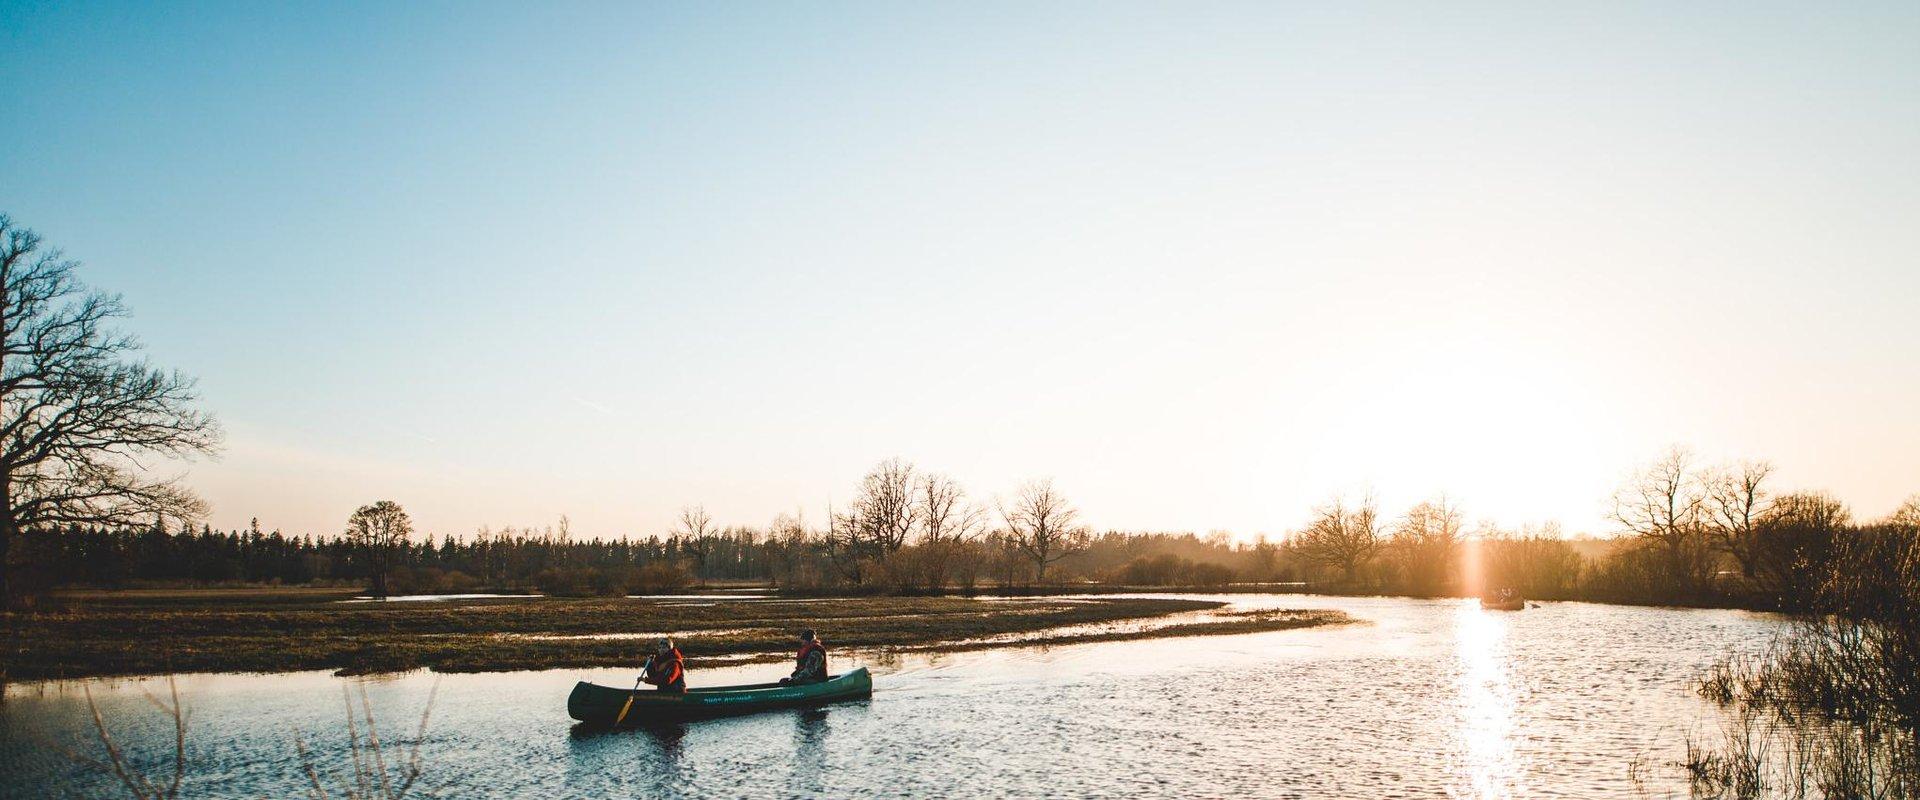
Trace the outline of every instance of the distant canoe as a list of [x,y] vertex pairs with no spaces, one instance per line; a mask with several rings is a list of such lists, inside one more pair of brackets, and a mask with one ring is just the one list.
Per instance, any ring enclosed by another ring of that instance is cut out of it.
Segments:
[[637,692],[579,681],[568,698],[568,712],[573,719],[588,723],[611,726],[630,697],[633,703],[621,724],[631,725],[649,722],[693,719],[755,712],[764,710],[810,706],[871,696],[872,682],[868,669],[862,667],[818,683],[792,684],[773,683],[715,687],[689,688],[685,693],[669,693],[646,688]]
[[1504,601],[1496,600],[1482,597],[1479,602],[1482,609],[1489,610],[1517,611],[1526,609],[1526,601],[1522,598],[1514,598]]

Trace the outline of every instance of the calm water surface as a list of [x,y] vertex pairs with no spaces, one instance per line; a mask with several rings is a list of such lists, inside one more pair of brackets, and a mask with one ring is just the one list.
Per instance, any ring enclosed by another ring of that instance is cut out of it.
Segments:
[[[1752,613],[1553,603],[1519,613],[1484,612],[1468,601],[1229,595],[1236,607],[1338,607],[1368,624],[1263,634],[902,657],[839,653],[836,667],[856,660],[875,669],[877,694],[869,701],[688,724],[660,730],[593,734],[575,729],[563,706],[575,679],[630,686],[632,670],[592,670],[343,679],[321,673],[179,676],[177,684],[190,714],[191,797],[305,797],[292,739],[303,734],[322,768],[340,771],[345,761],[343,687],[365,688],[385,735],[411,735],[435,683],[438,692],[422,753],[440,797],[1139,797],[1685,797],[1675,770],[1686,735],[1712,735],[1719,717],[1688,690],[1688,679],[1728,650],[1759,651],[1785,624],[1780,618]],[[0,712],[0,798],[102,794],[111,784],[61,751],[96,752],[83,691],[90,690],[137,758],[170,754],[171,724],[146,701],[142,688],[165,694],[165,680],[108,680],[12,685]],[[695,685],[762,681],[782,671],[778,664],[693,671]]]

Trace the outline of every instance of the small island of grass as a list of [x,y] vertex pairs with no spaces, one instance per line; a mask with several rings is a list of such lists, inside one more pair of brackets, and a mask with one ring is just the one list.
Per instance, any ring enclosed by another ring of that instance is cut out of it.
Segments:
[[636,665],[644,658],[653,637],[672,634],[694,665],[786,658],[794,629],[818,627],[837,649],[936,652],[1011,646],[1061,645],[1178,636],[1254,633],[1350,622],[1341,612],[1287,610],[1223,611],[1223,602],[1167,598],[1028,598],[993,600],[948,597],[796,598],[762,597],[597,598],[499,597],[419,602],[353,603],[323,592],[288,594],[260,590],[226,593],[205,590],[192,592],[101,593],[71,598],[64,610],[8,615],[7,674],[15,680],[216,671],[272,672],[321,669],[358,674],[429,668],[443,673]]

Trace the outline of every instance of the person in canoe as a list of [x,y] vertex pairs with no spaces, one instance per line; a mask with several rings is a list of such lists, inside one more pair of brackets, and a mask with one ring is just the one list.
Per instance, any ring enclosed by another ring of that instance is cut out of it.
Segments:
[[807,628],[799,632],[799,648],[796,659],[796,668],[789,677],[781,679],[781,684],[806,683],[815,683],[827,680],[826,649],[812,628]]
[[682,655],[669,638],[662,638],[656,641],[656,653],[643,663],[643,681],[656,686],[659,691],[681,693],[686,691],[684,660]]

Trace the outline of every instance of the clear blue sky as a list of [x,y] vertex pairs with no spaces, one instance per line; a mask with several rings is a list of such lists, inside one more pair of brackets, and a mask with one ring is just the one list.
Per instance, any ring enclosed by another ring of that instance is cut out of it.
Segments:
[[1872,517],[1920,488],[1920,5],[1844,4],[828,4],[40,4],[0,1],[0,208],[83,261],[88,282],[124,294],[154,360],[192,373],[230,432],[228,453],[190,478],[215,504],[213,524],[333,532],[356,504],[391,497],[439,534],[572,516],[580,534],[661,531],[680,504],[704,502],[722,523],[757,524],[798,505],[816,520],[875,460],[896,455],[954,474],[983,499],[1048,475],[1101,526],[1281,533],[1331,493],[1376,490],[1391,509],[1445,490],[1478,517],[1600,530],[1603,501],[1625,470],[1682,441],[1706,458],[1771,457],[1786,487],[1829,488]]

